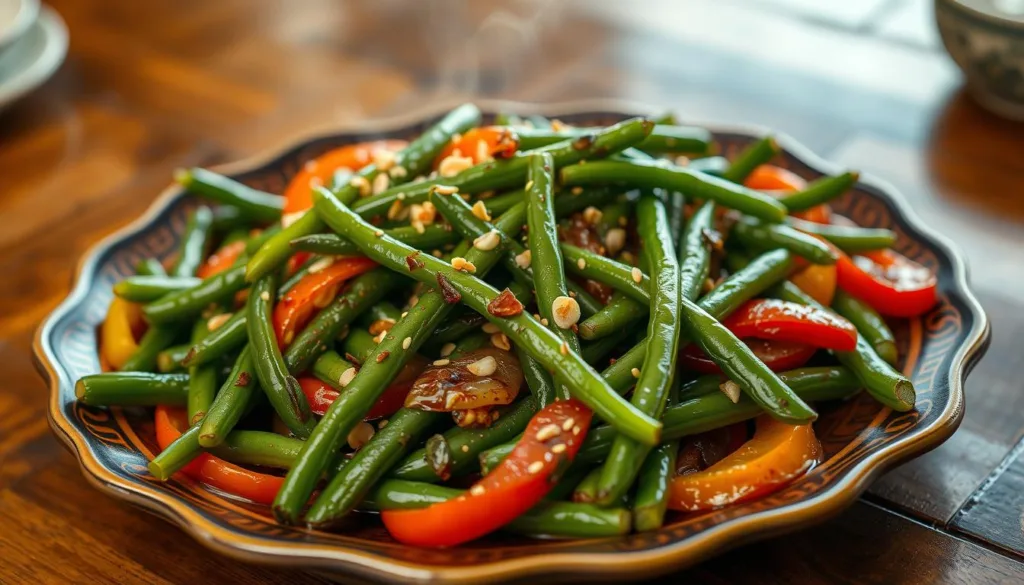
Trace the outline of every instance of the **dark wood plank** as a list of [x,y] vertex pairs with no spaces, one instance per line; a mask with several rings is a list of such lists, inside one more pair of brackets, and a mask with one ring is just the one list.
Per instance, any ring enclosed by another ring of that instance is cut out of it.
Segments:
[[784,537],[742,547],[663,582],[687,582],[725,584],[789,585],[794,583],[832,585],[843,583],[891,585],[952,583],[977,585],[1001,583],[1019,583],[1024,577],[1024,564],[1001,556],[977,545],[948,535],[865,502],[859,502],[836,519],[826,524]]
[[1024,480],[1024,442],[1018,443],[1005,460],[986,482],[957,513],[951,524],[953,529],[1005,550],[1024,556]]

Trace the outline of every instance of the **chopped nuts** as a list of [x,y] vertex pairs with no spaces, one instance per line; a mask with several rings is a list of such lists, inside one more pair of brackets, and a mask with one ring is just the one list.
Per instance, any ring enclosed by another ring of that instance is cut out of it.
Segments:
[[208,331],[214,331],[219,328],[231,318],[233,314],[227,313],[223,313],[210,317],[207,321],[207,327]]
[[285,214],[283,214],[281,220],[282,228],[288,228],[304,215],[305,215],[306,211],[301,211]]
[[603,214],[600,210],[592,206],[588,206],[582,213],[582,217],[584,221],[588,224],[592,226],[597,224],[602,218]]
[[449,342],[441,346],[440,353],[441,357],[446,357],[452,354],[456,348],[456,344]]
[[556,326],[562,329],[569,329],[580,320],[581,313],[580,306],[574,298],[566,296],[559,296],[553,301],[552,308],[552,314]]
[[532,257],[531,251],[527,249],[521,253],[515,256],[516,265],[523,269],[529,268],[531,263]]
[[492,230],[474,239],[473,244],[474,248],[483,251],[488,251],[493,250],[500,244],[501,240],[499,233],[495,230]]
[[485,204],[483,201],[477,201],[472,207],[472,212],[475,217],[483,221],[491,221],[492,217],[489,213]]
[[447,359],[438,359],[440,360],[435,360],[432,364],[432,365],[440,367],[449,365],[451,360]]
[[631,369],[631,373],[634,378],[639,378],[641,374],[641,372],[639,368],[635,367]]
[[454,194],[458,192],[458,188],[454,186],[446,185],[435,185],[431,188],[436,194],[446,195],[450,195]]
[[587,265],[586,260],[582,257],[577,260],[577,267],[581,270],[585,269]]
[[466,272],[471,274],[476,272],[476,267],[472,262],[468,261],[464,258],[460,257],[454,257],[451,262],[453,268],[459,271]]
[[618,225],[622,227],[626,227],[628,224],[628,218],[625,216],[620,216],[618,219]]
[[535,438],[537,441],[544,442],[559,435],[561,431],[560,427],[556,424],[548,424],[543,427],[536,433]]
[[385,234],[384,233],[383,231],[378,229],[374,231],[374,236],[377,237],[381,237]]
[[371,186],[368,180],[364,176],[358,175],[351,178],[349,182],[349,185],[358,189],[359,194],[362,198],[371,195]]
[[470,495],[477,496],[483,495],[486,491],[484,485],[476,484],[471,487],[469,491]]
[[378,194],[388,189],[390,182],[390,176],[386,173],[379,173],[374,179],[372,183],[372,194]]
[[484,333],[492,334],[497,333],[501,331],[499,327],[493,323],[488,322],[483,324],[481,328]]
[[579,195],[583,193],[583,187],[579,186],[575,186],[570,189],[571,194],[575,196]]
[[438,166],[438,171],[442,177],[451,177],[456,175],[465,170],[474,166],[474,162],[472,158],[458,155],[454,153],[442,160]]
[[373,341],[377,344],[380,344],[384,339],[387,333],[387,331],[380,331],[380,333],[373,337]]
[[511,351],[511,346],[510,341],[506,335],[502,333],[495,333],[490,336],[490,341],[492,345],[496,347],[505,351]]
[[397,179],[406,177],[409,173],[405,167],[399,165],[392,167],[389,171],[390,177]]
[[564,340],[561,344],[560,349],[560,353],[564,356],[569,354],[569,349],[568,345]]
[[270,301],[270,294],[268,291],[264,291],[260,293],[260,298],[264,301]]
[[739,401],[741,390],[737,383],[731,380],[728,380],[719,386],[720,390],[735,404]]
[[375,432],[371,424],[361,420],[349,433],[347,439],[348,444],[352,449],[357,450],[366,444],[373,436]]
[[412,341],[411,337],[407,337],[403,339],[402,346],[403,350],[408,350],[411,345]]
[[497,363],[493,356],[487,356],[466,366],[466,369],[475,375],[480,376],[490,376],[496,371]]
[[490,153],[488,145],[486,141],[481,140],[477,142],[477,147],[475,155],[476,162],[478,163],[488,162],[493,159]]
[[412,204],[410,207],[410,216],[411,224],[417,232],[421,234],[425,232],[425,226],[434,223],[437,213],[436,205],[428,201],[426,201],[421,204]]
[[639,267],[633,267],[631,271],[631,276],[634,282],[638,284],[642,282],[643,278],[643,274]]
[[373,152],[373,162],[379,171],[387,171],[393,168],[397,161],[397,157],[394,152],[386,149],[379,149]]
[[464,453],[468,453],[470,450],[470,448],[468,444],[463,444],[461,448],[461,451]]
[[626,233],[624,229],[616,227],[607,231],[605,238],[605,244],[607,251],[610,255],[616,254],[624,248],[626,241]]
[[575,424],[575,422],[573,418],[569,418],[563,422],[562,426],[562,430],[565,431],[569,431]]
[[400,200],[395,200],[388,209],[387,214],[387,218],[390,220],[400,221],[408,217],[409,212]]
[[309,266],[308,271],[309,273],[314,274],[318,273],[332,265],[334,262],[334,257],[328,256],[318,260]]
[[343,371],[339,378],[339,384],[341,387],[345,387],[353,380],[357,373],[357,371],[354,367],[350,367]]
[[527,469],[528,473],[533,474],[537,474],[542,470],[544,466],[543,462],[539,461],[534,461],[529,465]]
[[549,325],[549,320],[546,318],[541,317],[540,322],[545,327]]

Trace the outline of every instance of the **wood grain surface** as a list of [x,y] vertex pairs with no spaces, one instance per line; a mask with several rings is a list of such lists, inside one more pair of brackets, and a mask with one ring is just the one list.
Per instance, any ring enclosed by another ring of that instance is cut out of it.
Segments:
[[481,97],[545,102],[598,97],[623,98],[672,109],[689,119],[763,124],[788,133],[831,160],[883,177],[901,190],[922,217],[956,242],[970,260],[973,284],[993,322],[992,348],[967,382],[967,415],[960,430],[946,444],[884,476],[854,508],[815,529],[734,550],[665,582],[756,583],[984,583],[1022,582],[1024,381],[1018,340],[1024,332],[1024,127],[983,112],[964,93],[958,73],[935,39],[928,0],[868,0],[823,3],[806,0],[651,0],[646,2],[401,0],[219,1],[52,0],[70,27],[71,49],[66,64],[42,89],[0,115],[0,372],[0,583],[320,583],[323,577],[243,565],[210,552],[164,521],[102,495],[85,482],[74,460],[50,434],[45,415],[46,388],[32,367],[30,344],[35,325],[66,295],[76,260],[88,246],[141,213],[168,182],[174,167],[227,161],[267,150],[306,130],[395,114],[429,103]]

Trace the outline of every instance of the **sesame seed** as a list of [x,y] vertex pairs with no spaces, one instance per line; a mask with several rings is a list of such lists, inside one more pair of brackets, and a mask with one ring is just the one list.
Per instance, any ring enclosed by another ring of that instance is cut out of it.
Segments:
[[358,175],[351,178],[349,182],[349,185],[357,189],[361,197],[365,197],[371,194],[371,186],[368,180],[364,176]]
[[446,366],[450,364],[450,360],[448,359],[438,359],[433,362],[432,365],[440,367]]
[[391,205],[388,210],[387,214],[387,218],[391,220],[401,220],[403,216],[409,214],[404,207],[402,201],[396,199]]
[[400,165],[396,165],[389,170],[389,174],[390,174],[392,178],[403,178],[407,176],[408,172],[406,168]]
[[401,313],[400,318],[404,319],[404,318],[408,316],[408,311],[406,311]]
[[493,356],[487,356],[466,366],[466,369],[477,376],[490,376],[497,370],[497,363]]
[[308,271],[309,273],[314,274],[318,273],[332,265],[334,262],[334,257],[329,256],[320,259],[315,262],[309,266]]
[[475,484],[470,488],[469,493],[474,496],[479,496],[485,494],[485,487],[479,484]]
[[267,291],[262,291],[260,294],[260,298],[264,301],[270,301],[270,293]]
[[381,237],[385,234],[384,233],[383,231],[378,229],[374,231],[374,235],[377,237]]
[[527,469],[528,473],[532,474],[536,474],[540,472],[544,467],[544,463],[540,461],[534,461],[529,465]]
[[373,164],[381,171],[387,171],[393,167],[397,161],[397,157],[395,153],[386,149],[379,149],[373,152]]
[[631,369],[631,373],[634,378],[639,378],[641,374],[641,372],[639,368],[635,367]]
[[529,180],[526,184],[524,189],[527,191],[528,191],[533,187],[534,183],[534,181],[533,180]]
[[577,435],[579,435],[581,431],[581,427],[577,426],[575,426],[572,428],[572,432],[574,436]]
[[469,445],[465,444],[463,446],[462,444],[461,450],[463,453],[467,453],[471,450],[470,449]]
[[605,238],[605,244],[608,253],[614,255],[624,248],[626,240],[626,233],[624,229],[616,227],[607,231]]
[[402,343],[402,347],[404,350],[408,350],[411,345],[412,341],[411,337],[407,337],[405,338],[404,338]]
[[357,371],[354,367],[350,367],[343,371],[339,378],[339,384],[341,387],[345,387],[353,380],[357,373]]
[[396,194],[396,199],[399,201],[403,201],[406,199],[406,195],[404,192],[400,192]]
[[562,429],[565,431],[569,431],[575,424],[574,418],[571,418],[571,417],[564,421],[562,425]]
[[560,296],[555,298],[552,304],[552,313],[556,326],[562,329],[568,329],[579,321],[581,314],[580,306],[574,298],[566,296]]
[[561,431],[560,427],[556,424],[548,424],[543,427],[536,433],[535,438],[537,441],[544,442],[559,435]]
[[495,249],[500,244],[501,240],[500,236],[497,231],[492,230],[474,239],[473,244],[474,248],[483,251],[489,251]]
[[214,331],[222,326],[226,322],[233,316],[229,313],[223,313],[210,317],[207,321],[207,327],[208,331]]
[[390,182],[389,174],[381,172],[375,177],[372,184],[372,194],[378,194],[388,189]]
[[569,351],[569,348],[567,343],[563,341],[560,347],[560,352],[564,357],[564,355],[568,355]]
[[566,451],[567,445],[564,443],[560,443],[551,447],[551,452],[558,454],[563,452]]
[[633,267],[631,271],[631,275],[634,282],[638,284],[642,282],[643,278],[643,274],[641,270],[637,267]]
[[577,261],[577,265],[580,270],[582,270],[586,268],[587,264],[585,259],[581,257]]
[[541,317],[540,322],[545,327],[549,325],[549,320],[546,318]]
[[571,194],[574,195],[579,195],[583,193],[583,188],[580,186],[575,186],[571,188]]
[[446,357],[452,354],[456,348],[456,344],[450,342],[443,345],[440,350],[440,354],[442,357]]
[[601,219],[603,214],[600,210],[592,206],[588,206],[582,213],[582,217],[585,222],[592,226],[597,224]]
[[281,220],[282,228],[286,228],[290,226],[303,216],[305,215],[306,211],[302,211],[285,214],[283,214]]
[[461,156],[455,153],[443,159],[438,166],[438,172],[443,177],[452,177],[474,166],[473,158]]

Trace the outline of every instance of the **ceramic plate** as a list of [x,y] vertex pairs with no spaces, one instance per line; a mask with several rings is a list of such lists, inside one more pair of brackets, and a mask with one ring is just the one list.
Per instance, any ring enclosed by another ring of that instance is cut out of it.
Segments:
[[[618,538],[577,541],[544,541],[498,536],[450,550],[423,550],[395,544],[372,515],[361,516],[343,530],[332,533],[280,526],[271,520],[267,509],[224,497],[184,478],[161,484],[147,475],[146,464],[155,449],[150,412],[86,407],[75,402],[73,384],[78,377],[99,371],[95,329],[105,315],[113,283],[130,274],[137,260],[146,256],[165,258],[175,250],[192,200],[175,187],[165,191],[142,218],[96,245],[82,260],[72,293],[39,328],[34,352],[51,388],[49,416],[55,432],[80,459],[86,477],[104,492],[141,506],[174,523],[211,548],[237,558],[391,582],[474,583],[528,578],[635,579],[679,568],[736,545],[822,521],[850,505],[881,471],[938,445],[955,431],[963,414],[962,380],[981,354],[989,335],[986,316],[968,289],[965,262],[946,239],[923,226],[901,197],[882,181],[866,177],[834,207],[864,226],[886,226],[898,232],[897,250],[938,273],[940,304],[929,314],[896,327],[904,369],[919,392],[914,412],[894,413],[865,396],[824,409],[816,428],[829,458],[824,463],[786,489],[761,500],[700,515],[672,516],[661,530]],[[273,155],[218,169],[258,189],[278,193],[303,162],[337,145],[379,138],[411,138],[439,116],[435,112],[362,126],[358,130],[323,133],[289,144]],[[609,124],[633,114],[653,114],[650,109],[602,102],[555,107],[509,106],[514,111],[551,115],[577,125]],[[778,136],[785,151],[781,163],[809,180],[838,170],[787,137]],[[710,126],[728,154],[764,133],[763,129]]]
[[51,9],[44,7],[40,12],[38,18],[24,34],[0,52],[0,111],[41,85],[54,74],[66,56],[68,45],[68,34],[66,26],[60,16]]
[[36,20],[40,9],[39,0],[0,0],[0,51],[22,35]]

